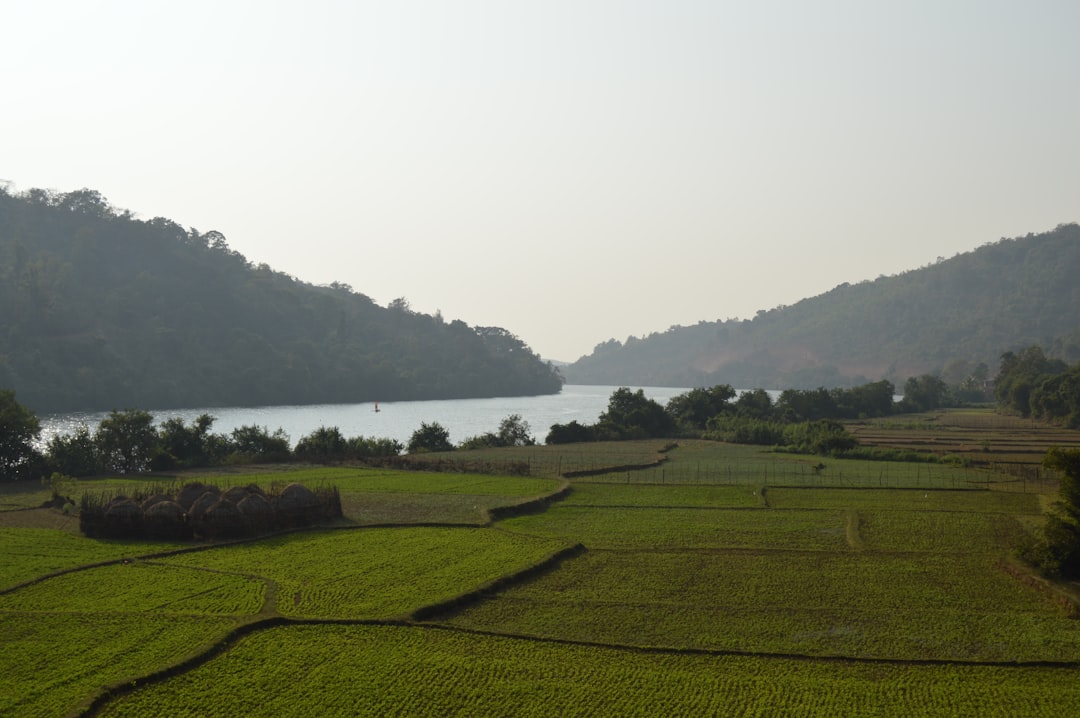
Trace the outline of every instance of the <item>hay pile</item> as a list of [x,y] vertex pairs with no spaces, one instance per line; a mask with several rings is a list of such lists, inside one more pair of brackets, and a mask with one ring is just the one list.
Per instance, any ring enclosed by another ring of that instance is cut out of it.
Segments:
[[79,528],[85,536],[96,538],[147,539],[158,540],[214,540],[258,535],[286,529],[326,523],[342,517],[340,495],[337,487],[318,487],[313,490],[295,482],[282,487],[272,486],[267,492],[255,484],[225,489],[199,482],[181,484],[175,491],[163,493],[158,489],[135,492],[132,496],[118,494],[82,495]]

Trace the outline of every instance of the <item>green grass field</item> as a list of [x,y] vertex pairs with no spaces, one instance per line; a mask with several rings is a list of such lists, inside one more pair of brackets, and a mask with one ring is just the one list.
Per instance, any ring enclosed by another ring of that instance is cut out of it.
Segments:
[[250,716],[642,716],[897,716],[1059,717],[1074,712],[1080,703],[1080,686],[1072,669],[945,665],[913,665],[809,661],[736,656],[659,653],[456,633],[433,629],[374,626],[296,626],[269,630],[246,638],[222,656],[185,675],[118,699],[102,713],[110,717],[245,715]]
[[3,549],[0,553],[0,590],[51,573],[89,564],[116,560],[184,546],[180,544],[165,544],[153,542],[125,542],[109,540],[88,539],[61,530],[29,528],[0,528],[0,545]]
[[[492,523],[489,511],[552,494],[563,484],[555,479],[338,467],[226,473],[218,484],[333,483],[341,492],[346,518],[337,526],[176,553],[174,544],[93,541],[71,533],[69,516],[50,529],[32,525],[54,514],[13,509],[35,504],[36,492],[7,492],[9,521],[0,523],[0,636],[0,716],[74,716],[108,690],[104,716],[311,715],[739,715],[754,716],[1067,715],[1080,712],[1080,623],[1066,591],[1031,578],[1010,559],[1015,546],[1040,520],[1049,495],[1024,491],[992,472],[942,466],[841,462],[696,441],[670,448],[653,441],[615,445],[578,446],[558,460],[572,467],[571,490],[553,503]],[[135,479],[86,482],[94,491],[136,486]],[[234,629],[249,624],[257,629],[210,654]],[[148,677],[189,660],[195,663],[160,682]]]
[[415,527],[411,528],[366,528],[291,534],[236,546],[209,549],[162,560],[162,564],[257,575],[275,583],[277,590],[276,611],[285,616],[312,618],[389,618],[406,614],[425,605],[446,600],[541,561],[567,545],[565,541],[536,539],[486,528]]

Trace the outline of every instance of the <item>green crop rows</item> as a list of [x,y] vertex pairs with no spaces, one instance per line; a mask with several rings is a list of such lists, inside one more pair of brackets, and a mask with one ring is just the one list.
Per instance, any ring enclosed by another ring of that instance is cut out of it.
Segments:
[[123,542],[104,540],[90,540],[58,530],[29,528],[0,528],[0,545],[3,549],[0,553],[0,590],[46,574],[87,564],[114,560],[179,547],[160,543],[141,542]]
[[728,551],[722,552],[590,551],[547,577],[513,589],[448,620],[467,628],[559,639],[672,648],[726,649],[750,652],[906,659],[1004,660],[1080,660],[1080,627],[1044,596],[1015,581],[986,556],[885,556],[861,552]]
[[0,596],[0,611],[74,612],[183,614],[204,615],[240,615],[257,613],[264,602],[265,585],[262,581],[242,576],[193,570],[139,562],[112,565],[61,575]]
[[506,573],[520,570],[540,561],[566,545],[563,541],[538,540],[483,528],[417,527],[326,531],[282,536],[254,543],[185,554],[164,560],[170,565],[199,567],[223,571],[248,572],[273,580],[277,586],[277,609],[282,615],[327,618],[367,618],[390,617],[409,612],[427,604],[447,600],[493,580]]
[[841,550],[846,546],[845,515],[841,511],[796,510],[780,512],[763,509],[615,507],[609,508],[558,505],[543,514],[516,518],[502,522],[507,529],[537,535],[582,541],[589,548],[784,548],[810,550]]
[[[93,541],[58,530],[3,528],[0,558],[0,715],[57,716],[75,714],[106,690],[115,696],[104,705],[104,715],[146,716],[279,715],[687,715],[1070,715],[1080,711],[1080,625],[1064,595],[1016,569],[1010,553],[1040,517],[1046,495],[969,489],[994,483],[963,482],[946,467],[889,469],[902,488],[880,488],[870,479],[811,486],[838,465],[815,471],[806,459],[726,447],[736,480],[720,482],[722,446],[692,442],[668,452],[663,468],[575,477],[569,495],[491,525],[487,511],[557,491],[561,482],[549,479],[333,468],[228,476],[224,483],[334,482],[348,508],[341,525],[176,553],[173,545]],[[603,460],[640,458],[664,448],[641,442]],[[783,471],[806,478],[796,489],[773,482]],[[196,662],[159,681],[149,677],[191,659]],[[572,463],[583,468],[596,458],[576,447]],[[245,625],[255,632],[222,643],[232,630]]]
[[3,653],[0,666],[0,716],[63,716],[90,699],[103,688],[114,683],[132,681],[154,668],[172,664],[208,648],[237,624],[235,619],[211,616],[167,616],[143,613],[54,613],[47,615],[4,612],[0,612],[0,632],[3,636]]
[[967,715],[984,717],[1061,716],[1080,707],[1080,688],[1071,669],[969,666],[915,666],[818,662],[751,657],[645,653],[595,646],[569,645],[405,627],[355,626],[297,626],[270,630],[248,637],[224,655],[187,674],[120,699],[103,713],[111,718],[168,715],[178,718],[213,715],[280,716],[595,716],[817,716],[862,715],[909,717],[915,715]]

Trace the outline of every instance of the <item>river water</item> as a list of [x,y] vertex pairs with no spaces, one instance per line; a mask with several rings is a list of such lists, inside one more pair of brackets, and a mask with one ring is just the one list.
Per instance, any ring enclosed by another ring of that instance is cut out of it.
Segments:
[[[216,418],[210,432],[227,435],[240,426],[261,426],[272,432],[279,428],[284,429],[294,447],[299,439],[321,427],[337,427],[346,438],[359,436],[396,439],[405,445],[421,423],[438,423],[448,430],[451,442],[456,444],[468,438],[497,430],[501,421],[511,414],[519,414],[529,425],[537,442],[542,444],[552,424],[575,421],[584,424],[595,423],[607,406],[611,394],[619,387],[607,386],[566,385],[559,394],[527,397],[391,402],[378,402],[378,412],[374,403],[252,407],[204,408],[151,411],[157,423],[176,416],[189,423],[201,414],[208,414]],[[93,431],[108,412],[55,414],[40,417],[42,429],[40,440],[44,445],[53,435],[70,433],[83,423]],[[630,387],[634,390],[641,388],[646,396],[665,406],[671,397],[690,391],[682,388],[652,387]]]

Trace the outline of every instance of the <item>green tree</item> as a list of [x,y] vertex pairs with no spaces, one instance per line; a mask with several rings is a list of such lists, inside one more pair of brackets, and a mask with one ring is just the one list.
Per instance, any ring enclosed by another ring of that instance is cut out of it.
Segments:
[[823,387],[813,390],[787,389],[782,392],[777,402],[776,411],[787,421],[792,422],[813,421],[835,417],[838,412],[836,400],[833,394]]
[[1037,379],[1029,399],[1031,413],[1034,417],[1053,422],[1062,422],[1071,428],[1080,428],[1080,364],[1062,373],[1044,375]]
[[600,415],[597,429],[603,438],[618,439],[648,438],[670,436],[675,429],[675,421],[659,403],[646,397],[640,388],[635,392],[625,386],[612,392],[607,409]]
[[544,442],[549,445],[596,441],[596,434],[593,427],[579,423],[576,419],[564,424],[555,423],[551,426]]
[[130,409],[122,411],[113,410],[99,425],[96,435],[96,440],[106,469],[122,473],[138,473],[146,471],[150,466],[150,462],[160,450],[159,438],[153,423],[153,416],[147,411]]
[[420,428],[414,431],[407,445],[407,453],[439,452],[452,451],[454,447],[450,442],[448,430],[436,422],[430,424],[422,422]]
[[1054,448],[1049,450],[1044,460],[1045,466],[1062,472],[1057,500],[1044,525],[1042,538],[1028,553],[1028,557],[1047,575],[1058,578],[1071,579],[1080,577],[1080,450],[1063,450]]
[[280,427],[271,434],[266,427],[252,425],[246,425],[234,429],[230,435],[229,446],[233,460],[248,461],[268,461],[273,462],[286,461],[291,457],[290,446],[290,440],[288,434]]
[[40,422],[34,413],[17,402],[15,392],[11,390],[0,390],[0,478],[8,480],[25,479],[30,478],[34,471],[39,470],[41,466],[41,455],[34,447],[34,442],[40,433]]
[[756,388],[741,393],[736,400],[734,407],[736,415],[740,417],[763,420],[771,418],[774,412],[774,404],[769,394],[764,389]]
[[320,462],[341,461],[345,456],[348,444],[338,428],[324,426],[301,438],[294,449],[294,453],[297,458],[308,461]]
[[832,392],[839,411],[838,415],[829,418],[870,418],[887,416],[893,413],[895,389],[894,385],[888,380],[882,380],[847,389],[837,389]]
[[917,377],[911,377],[905,382],[903,396],[900,406],[900,411],[909,412],[927,411],[947,405],[950,401],[948,385],[939,377],[929,374],[925,374]]
[[696,388],[674,397],[667,402],[666,410],[680,428],[691,430],[704,430],[707,421],[714,416],[731,412],[733,408],[730,402],[736,395],[736,391],[728,384],[720,384],[709,388]]
[[174,417],[163,422],[158,430],[160,442],[160,451],[155,458],[154,468],[191,467],[214,465],[223,458],[226,448],[226,441],[222,437],[209,433],[216,418],[208,414],[202,414],[187,425],[182,418]]
[[56,434],[49,439],[46,450],[48,462],[54,470],[62,474],[78,477],[96,475],[104,472],[104,463],[95,437],[85,424],[80,424],[70,435]]
[[1007,352],[1001,356],[999,372],[995,379],[994,390],[995,397],[1001,407],[1018,413],[1025,417],[1031,415],[1031,395],[1040,379],[1046,375],[1061,374],[1069,368],[1064,361],[1048,358],[1040,346],[1030,346],[1017,353]]
[[404,448],[400,441],[388,438],[370,438],[362,436],[348,438],[346,452],[346,457],[352,459],[363,460],[398,456]]
[[499,446],[532,446],[536,444],[535,438],[531,437],[531,426],[518,414],[512,414],[501,420],[497,435]]
[[467,450],[516,446],[533,446],[537,441],[530,435],[531,427],[519,414],[511,414],[502,420],[497,432],[487,432],[481,435],[468,438],[462,441],[459,448]]

